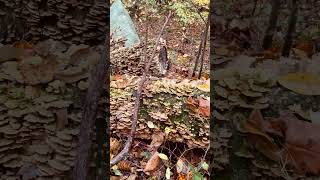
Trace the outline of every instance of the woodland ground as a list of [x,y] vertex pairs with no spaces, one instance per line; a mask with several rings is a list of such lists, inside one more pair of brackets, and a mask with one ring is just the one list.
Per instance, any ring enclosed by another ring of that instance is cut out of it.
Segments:
[[[129,153],[129,157],[125,160],[117,164],[118,170],[114,170],[110,172],[122,174],[121,176],[112,176],[113,179],[121,179],[140,178],[144,179],[153,177],[162,178],[167,174],[166,167],[172,167],[171,172],[171,178],[176,179],[186,179],[188,171],[181,173],[177,173],[175,166],[178,160],[181,163],[188,162],[194,166],[199,166],[203,160],[203,157],[206,149],[189,149],[185,143],[175,143],[168,141],[164,142],[158,151],[167,154],[169,157],[170,162],[161,163],[157,170],[150,176],[142,172],[147,166],[147,161],[153,154],[148,149],[148,145],[153,142],[140,139],[135,139],[134,142],[135,145]],[[170,21],[163,36],[163,38],[167,41],[167,45],[169,60],[175,65],[174,69],[180,69],[170,73],[165,77],[172,79],[184,79],[188,78],[188,75],[193,68],[196,54],[198,50],[201,39],[201,35],[205,27],[205,22],[201,21],[185,26],[185,31],[177,17],[173,17]],[[157,37],[164,22],[165,13],[153,18],[147,22],[135,21],[136,29],[142,42],[145,35],[145,31],[148,25],[149,26],[148,35],[149,38],[155,38]],[[209,75],[209,39],[207,39],[207,45],[204,58],[204,62],[203,79],[206,80]],[[114,137],[111,142],[111,146],[120,146],[125,143],[125,139]],[[181,168],[186,168],[186,165],[180,164]],[[201,170],[202,174],[205,175],[207,171]],[[168,71],[173,71],[172,69]],[[189,173],[189,178],[191,177]]]

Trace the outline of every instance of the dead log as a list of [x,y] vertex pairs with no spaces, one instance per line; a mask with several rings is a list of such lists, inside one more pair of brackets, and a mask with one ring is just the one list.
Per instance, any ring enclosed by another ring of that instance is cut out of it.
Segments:
[[[202,98],[205,102],[209,102],[209,89],[202,88],[203,84],[208,83],[208,81],[192,80],[182,80],[152,77],[146,84],[145,90],[142,93],[142,100],[138,119],[138,123],[135,138],[150,139],[153,131],[157,129],[163,130],[168,126],[171,130],[166,140],[174,142],[184,142],[190,147],[208,148],[209,142],[209,117],[204,115],[200,109],[197,100]],[[132,123],[130,118],[133,112],[136,88],[140,78],[136,76],[120,76],[111,78],[110,91],[110,112],[111,110],[110,124],[111,134],[126,136],[130,133]],[[209,105],[205,107],[209,112]],[[150,127],[150,124],[154,125],[154,128]]]

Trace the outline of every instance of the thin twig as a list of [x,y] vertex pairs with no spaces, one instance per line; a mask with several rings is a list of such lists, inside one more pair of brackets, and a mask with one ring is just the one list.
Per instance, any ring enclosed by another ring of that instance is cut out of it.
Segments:
[[256,11],[256,9],[258,2],[258,0],[255,0],[253,9],[251,13],[251,16],[255,16],[254,15]]
[[200,70],[199,69],[198,79],[200,79],[203,67],[204,56],[206,48],[206,44],[208,35],[208,31],[210,22],[210,15],[209,13],[207,20],[207,22],[205,32],[204,44],[203,47],[201,57],[200,56],[201,61]]
[[194,69],[193,70],[189,77],[190,78],[192,78],[194,76],[198,66],[199,60],[201,54],[202,48],[204,44],[204,42],[206,38],[205,36],[206,32],[204,31],[202,34],[199,48],[197,54],[196,58],[195,59]]
[[159,44],[160,39],[169,20],[172,14],[171,10],[166,18],[166,20],[157,38],[155,47],[154,48],[151,57],[149,58],[144,71],[141,79],[138,85],[138,88],[136,96],[134,108],[132,118],[131,116],[132,122],[131,131],[129,136],[126,142],[125,146],[121,152],[110,161],[110,165],[112,166],[120,161],[126,156],[129,151],[132,144],[133,139],[135,134],[137,124],[139,108],[140,106],[140,100],[142,91],[144,84],[147,79],[147,75],[149,71],[151,63],[151,61],[155,56],[157,48],[157,47]]
[[190,78],[192,78],[195,74],[198,64],[199,58],[200,56],[203,43],[204,36],[204,32],[203,32],[201,37],[201,41],[199,47],[196,58],[195,59],[194,69],[193,70],[189,77]]

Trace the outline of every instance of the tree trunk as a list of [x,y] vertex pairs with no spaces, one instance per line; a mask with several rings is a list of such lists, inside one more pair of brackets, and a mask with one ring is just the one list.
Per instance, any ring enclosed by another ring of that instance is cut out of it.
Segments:
[[268,49],[272,46],[272,42],[275,31],[276,31],[278,18],[280,6],[280,0],[271,0],[272,9],[271,12],[269,19],[269,25],[266,31],[265,36],[263,42],[263,47],[264,49]]
[[298,14],[298,4],[297,0],[292,0],[292,7],[290,15],[289,24],[287,34],[285,40],[285,42],[282,51],[282,55],[286,57],[288,57],[290,55],[291,45],[292,47],[293,38],[295,31],[297,22]]
[[78,147],[79,147],[74,169],[73,170],[73,180],[86,180],[87,177],[89,154],[92,144],[92,137],[93,129],[97,116],[98,108],[98,104],[103,90],[103,86],[107,84],[106,77],[108,68],[107,59],[107,52],[106,47],[110,40],[106,37],[103,49],[102,56],[96,66],[92,69],[89,80],[89,87],[87,92],[86,101],[84,105],[83,115],[83,119],[81,120],[79,142]]

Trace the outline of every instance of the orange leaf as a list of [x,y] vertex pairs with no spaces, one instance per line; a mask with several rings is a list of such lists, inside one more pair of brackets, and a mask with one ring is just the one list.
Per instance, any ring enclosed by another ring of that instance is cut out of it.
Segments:
[[194,112],[195,112],[199,111],[197,109],[197,102],[190,96],[189,96],[186,103],[187,103],[188,108]]
[[201,98],[199,100],[199,114],[204,116],[209,117],[210,115],[210,102],[208,100]]
[[32,49],[33,47],[34,46],[26,41],[22,40],[20,41],[18,41],[13,44],[14,47],[22,49]]
[[307,56],[310,57],[314,54],[314,46],[312,41],[298,41],[295,47],[295,49],[298,49],[306,53]]

